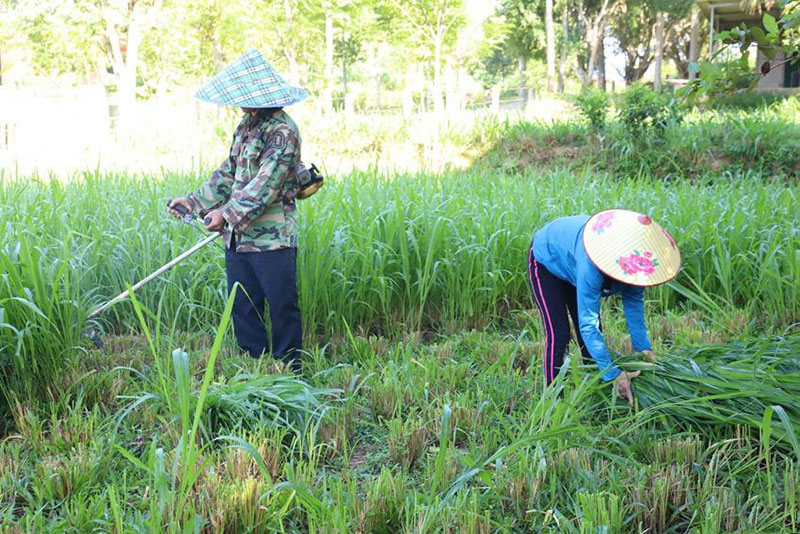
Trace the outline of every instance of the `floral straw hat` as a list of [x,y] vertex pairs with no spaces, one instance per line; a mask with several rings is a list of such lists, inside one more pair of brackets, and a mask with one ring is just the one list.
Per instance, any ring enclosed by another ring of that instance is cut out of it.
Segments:
[[637,286],[654,286],[667,282],[676,276],[681,266],[680,252],[674,239],[659,225],[646,215],[618,208],[597,213],[588,220],[583,230],[583,243],[589,258],[600,271],[618,281]]
[[245,108],[269,108],[282,107],[297,103],[305,99],[307,95],[305,90],[288,84],[263,57],[257,49],[251,49],[245,53],[214,77],[209,82],[196,92],[195,97],[206,102]]

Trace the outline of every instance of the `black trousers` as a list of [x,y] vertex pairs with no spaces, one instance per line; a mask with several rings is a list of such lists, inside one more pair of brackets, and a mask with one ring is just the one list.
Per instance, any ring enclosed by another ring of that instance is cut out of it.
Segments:
[[[298,370],[302,345],[302,326],[296,282],[296,248],[288,248],[271,251],[239,253],[235,251],[235,242],[226,251],[226,269],[229,293],[237,281],[242,286],[236,293],[232,315],[235,335],[240,348],[254,358],[271,350],[273,356],[288,363],[294,371]],[[268,304],[272,335],[271,344],[267,334],[264,313],[265,303]]]
[[580,333],[577,304],[577,294],[575,286],[555,276],[537,261],[531,247],[528,260],[529,280],[535,303],[539,309],[542,318],[545,337],[544,364],[544,372],[547,386],[553,381],[559,372],[571,338],[568,314],[572,319],[578,343],[584,359],[591,362],[591,356],[586,348]]

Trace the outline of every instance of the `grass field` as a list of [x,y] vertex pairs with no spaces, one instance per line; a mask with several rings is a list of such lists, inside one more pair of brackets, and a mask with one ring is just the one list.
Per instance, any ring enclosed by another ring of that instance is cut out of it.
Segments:
[[[0,340],[5,438],[0,445],[0,523],[7,532],[405,532],[409,533],[570,532],[797,532],[800,527],[800,297],[800,190],[791,172],[774,172],[788,152],[769,144],[717,173],[704,158],[690,174],[655,179],[649,172],[622,173],[606,165],[620,145],[580,157],[497,164],[545,145],[592,142],[583,125],[551,126],[549,139],[542,125],[484,124],[449,141],[483,155],[467,170],[412,174],[358,171],[331,177],[322,192],[300,205],[301,245],[298,263],[302,309],[309,347],[300,377],[277,374],[274,363],[240,357],[233,349],[221,251],[211,245],[106,314],[95,325],[105,333],[106,348],[96,351],[82,333],[87,313],[201,238],[200,232],[165,216],[164,202],[198,185],[204,176],[83,173],[69,182],[5,175],[0,188],[0,263]],[[543,390],[540,323],[526,284],[525,255],[534,229],[556,216],[596,211],[613,205],[646,212],[672,232],[681,248],[685,265],[675,283],[647,291],[647,320],[660,362],[644,366],[630,350],[618,300],[604,306],[605,337],[624,367],[644,371],[633,383],[637,401],[633,408],[615,398],[576,349],[555,387]],[[692,120],[673,127],[710,132],[723,148],[736,142]],[[727,117],[750,132],[743,110]],[[775,118],[796,126],[796,116],[784,112]]]

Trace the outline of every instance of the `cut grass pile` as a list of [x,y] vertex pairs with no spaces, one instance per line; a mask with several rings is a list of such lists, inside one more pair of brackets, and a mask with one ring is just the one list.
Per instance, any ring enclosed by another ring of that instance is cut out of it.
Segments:
[[666,414],[675,428],[706,428],[738,425],[769,433],[771,424],[776,434],[782,435],[782,448],[800,458],[800,335],[796,334],[786,338],[769,341],[751,341],[675,351],[663,356],[655,365],[639,364],[631,367],[642,367],[643,376],[635,381],[637,398],[641,408],[655,412]]

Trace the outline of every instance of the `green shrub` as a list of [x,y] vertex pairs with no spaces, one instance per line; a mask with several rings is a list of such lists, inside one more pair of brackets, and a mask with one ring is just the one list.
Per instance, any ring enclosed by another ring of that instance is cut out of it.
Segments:
[[580,94],[576,100],[580,114],[589,122],[591,128],[596,131],[601,130],[605,127],[610,101],[608,94],[604,91],[597,89],[589,89]]
[[661,132],[671,123],[680,121],[680,114],[676,101],[667,95],[656,92],[644,85],[634,84],[621,95],[618,114],[619,121],[629,134],[638,134],[647,130]]

